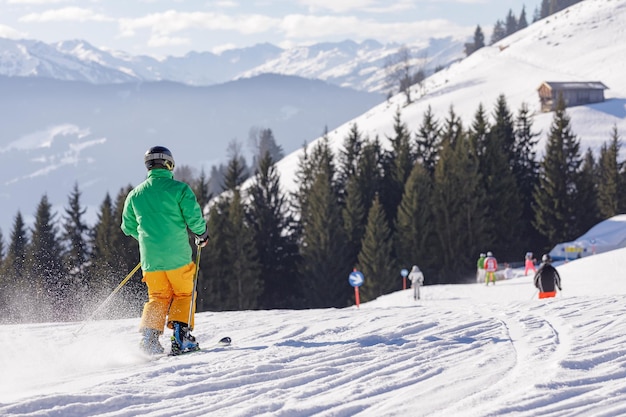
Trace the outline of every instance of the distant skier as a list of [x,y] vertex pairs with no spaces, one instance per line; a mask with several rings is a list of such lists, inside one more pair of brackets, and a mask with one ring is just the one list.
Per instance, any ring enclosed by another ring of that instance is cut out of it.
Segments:
[[412,284],[412,287],[414,291],[414,300],[420,299],[420,287],[423,285],[424,279],[423,273],[420,270],[415,264],[411,270],[408,276]]
[[534,274],[536,271],[535,265],[536,259],[533,258],[533,253],[531,252],[527,252],[525,256],[525,276],[527,276],[529,271],[532,270]]
[[479,258],[477,262],[477,282],[484,282],[485,278],[485,276],[484,263],[486,258],[486,254],[484,253],[480,253]]
[[504,279],[508,280],[513,278],[514,277],[513,270],[508,263],[504,263],[504,271],[503,273]]
[[562,289],[560,276],[557,270],[551,264],[552,260],[548,253],[542,256],[542,263],[534,277],[534,285],[539,291],[539,299],[555,297],[557,287],[560,292]]
[[496,276],[495,274],[498,268],[497,260],[496,259],[491,251],[488,251],[484,263],[484,269],[486,274],[485,279],[485,284],[488,285],[490,281],[495,285],[496,283]]

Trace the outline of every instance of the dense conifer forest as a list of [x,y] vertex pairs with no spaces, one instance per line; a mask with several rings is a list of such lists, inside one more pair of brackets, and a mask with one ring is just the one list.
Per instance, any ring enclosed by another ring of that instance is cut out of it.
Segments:
[[[296,174],[298,189],[285,195],[275,163],[283,155],[270,129],[262,130],[253,161],[249,166],[235,145],[227,165],[213,168],[210,176],[193,174],[194,170],[179,161],[174,177],[190,183],[205,211],[211,241],[201,252],[198,293],[198,311],[343,307],[355,303],[347,275],[356,267],[366,276],[360,295],[363,302],[402,288],[400,269],[419,264],[425,276],[425,285],[474,281],[476,260],[480,252],[492,251],[500,262],[520,262],[527,250],[539,254],[560,242],[577,238],[597,222],[626,210],[626,171],[619,157],[621,141],[616,127],[599,151],[581,150],[581,141],[572,130],[565,105],[561,99],[548,132],[535,132],[531,115],[525,104],[514,113],[508,107],[505,97],[501,95],[490,111],[480,103],[470,124],[464,125],[451,106],[447,114],[424,113],[418,129],[410,132],[399,108],[395,113],[393,134],[387,138],[371,137],[354,123],[336,155],[332,152],[327,135],[303,149]],[[85,223],[80,187],[76,184],[62,213],[53,213],[45,194],[34,211],[35,223],[28,228],[21,212],[16,213],[9,235],[0,235],[0,306],[4,322],[81,320],[90,314],[139,262],[138,244],[120,231],[121,213],[130,185],[112,195],[105,193],[93,226]],[[138,272],[103,315],[110,318],[139,314],[147,294]],[[546,149],[536,149],[540,134],[545,136]],[[248,189],[241,185],[252,174],[256,179]]]

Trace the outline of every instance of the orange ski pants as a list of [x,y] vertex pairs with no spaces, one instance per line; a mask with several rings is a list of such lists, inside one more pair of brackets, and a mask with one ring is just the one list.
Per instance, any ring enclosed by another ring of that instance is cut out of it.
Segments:
[[550,298],[555,297],[556,295],[556,291],[551,291],[553,292],[539,292],[539,299]]
[[144,306],[141,320],[140,329],[154,329],[162,332],[166,323],[169,328],[173,327],[172,322],[176,321],[188,324],[193,330],[196,296],[193,297],[192,323],[188,323],[190,307],[192,300],[193,282],[195,274],[195,263],[192,262],[178,269],[163,271],[144,271],[142,281],[146,283],[148,291],[148,301]]

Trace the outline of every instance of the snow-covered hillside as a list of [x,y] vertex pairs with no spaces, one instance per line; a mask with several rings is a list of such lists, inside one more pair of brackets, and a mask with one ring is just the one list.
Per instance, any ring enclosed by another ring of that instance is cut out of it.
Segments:
[[607,219],[597,224],[581,236],[574,240],[569,242],[558,243],[550,252],[551,257],[556,260],[571,260],[626,247],[626,214],[620,214]]
[[[417,130],[427,109],[431,107],[434,114],[441,122],[448,116],[451,106],[468,127],[480,102],[491,115],[499,94],[505,95],[510,111],[515,114],[525,102],[534,113],[534,130],[542,133],[537,149],[540,155],[545,148],[545,139],[554,113],[541,113],[537,89],[543,81],[601,81],[610,88],[605,93],[607,100],[601,103],[569,108],[573,132],[580,138],[583,152],[589,147],[597,151],[603,143],[609,140],[612,128],[616,126],[622,138],[626,136],[626,78],[622,75],[626,64],[626,25],[626,0],[586,0],[548,18],[539,21],[491,46],[484,47],[466,59],[428,78],[425,87],[425,94],[420,97],[417,89],[413,92],[414,102],[407,106],[404,95],[398,95],[329,133],[332,148],[339,150],[352,125],[356,123],[360,131],[372,138],[378,136],[381,140],[393,135],[394,114],[400,107],[403,121],[412,133]],[[297,151],[279,162],[278,166],[285,189],[294,190],[293,174],[302,151]]]
[[[204,347],[226,334],[235,340],[232,348],[150,360],[138,354],[138,318],[90,322],[76,338],[72,335],[82,323],[51,323],[0,326],[0,341],[4,353],[0,357],[0,415],[8,417],[87,416],[125,417],[132,416],[319,417],[367,417],[406,416],[453,417],[619,416],[626,414],[626,379],[624,347],[626,342],[626,262],[626,248],[578,260],[559,267],[564,290],[553,299],[538,300],[530,277],[521,276],[489,286],[478,284],[423,287],[423,300],[413,301],[410,290],[395,292],[356,308],[293,311],[287,310],[202,313],[197,316],[195,335]],[[346,298],[352,294],[346,271]]]

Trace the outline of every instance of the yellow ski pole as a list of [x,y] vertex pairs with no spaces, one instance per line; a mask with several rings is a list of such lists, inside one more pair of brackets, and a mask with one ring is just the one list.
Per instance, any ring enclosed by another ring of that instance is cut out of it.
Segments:
[[120,283],[113,291],[100,305],[83,323],[81,327],[75,332],[74,331],[74,336],[77,336],[80,331],[84,328],[86,324],[94,318],[97,314],[113,297],[127,282],[139,269],[142,266],[140,261],[133,269]]

